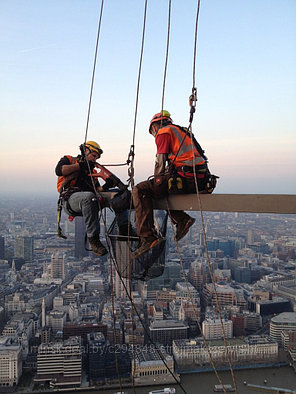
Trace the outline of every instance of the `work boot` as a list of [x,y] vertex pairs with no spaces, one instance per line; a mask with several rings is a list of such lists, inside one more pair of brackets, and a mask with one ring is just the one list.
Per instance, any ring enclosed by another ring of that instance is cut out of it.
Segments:
[[89,238],[89,244],[92,250],[92,252],[99,256],[103,256],[107,254],[108,252],[104,245],[102,244],[100,240],[99,235],[95,235],[95,236]]
[[154,237],[150,237],[143,240],[141,242],[139,246],[135,251],[131,253],[131,258],[134,259],[138,258],[139,257],[156,246],[157,246],[164,242],[166,240],[165,239],[160,237],[158,238]]
[[186,218],[180,222],[176,225],[177,230],[176,231],[176,238],[175,236],[176,241],[178,241],[182,239],[187,233],[192,225],[195,223],[195,219],[189,216],[190,217]]

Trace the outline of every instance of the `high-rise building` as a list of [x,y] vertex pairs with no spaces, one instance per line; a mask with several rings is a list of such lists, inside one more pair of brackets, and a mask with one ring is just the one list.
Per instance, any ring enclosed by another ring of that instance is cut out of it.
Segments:
[[64,280],[65,278],[65,265],[64,256],[60,256],[57,252],[57,254],[53,254],[51,257],[51,274],[52,278],[55,278]]
[[249,229],[247,233],[247,243],[248,245],[253,243],[254,241],[254,235],[253,230]]
[[80,257],[84,257],[88,255],[88,252],[85,248],[85,234],[86,232],[85,227],[85,223],[83,217],[77,216],[74,221],[75,225],[75,257],[80,258]]
[[204,269],[203,264],[204,263],[197,261],[195,261],[190,264],[189,275],[189,280],[192,285],[198,290],[201,290],[204,284],[206,283],[207,279],[207,274]]
[[20,237],[16,237],[14,245],[14,257],[17,258],[23,258],[26,264],[27,263],[33,263],[34,255],[34,238],[30,236],[18,236]]
[[4,259],[5,257],[5,244],[4,237],[2,236],[0,236],[0,259]]
[[129,249],[125,241],[114,241],[114,247],[115,257],[121,277],[121,279],[116,269],[115,272],[115,294],[117,299],[127,299],[129,294],[131,293],[130,285],[130,281],[128,278],[133,272],[134,267],[129,255]]
[[46,309],[45,300],[43,297],[42,302],[42,310],[41,325],[42,328],[46,326]]

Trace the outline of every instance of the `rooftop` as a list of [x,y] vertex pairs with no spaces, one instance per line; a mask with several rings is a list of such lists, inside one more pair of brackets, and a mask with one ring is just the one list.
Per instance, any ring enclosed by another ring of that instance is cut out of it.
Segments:
[[284,323],[295,324],[296,326],[296,312],[283,312],[276,316],[271,319],[272,322],[277,323]]

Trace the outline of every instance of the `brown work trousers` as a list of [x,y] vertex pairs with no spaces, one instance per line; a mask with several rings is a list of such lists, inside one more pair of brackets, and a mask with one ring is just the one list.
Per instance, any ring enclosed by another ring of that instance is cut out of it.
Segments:
[[[141,240],[154,236],[155,232],[153,210],[153,199],[161,199],[168,196],[168,179],[172,176],[168,174],[162,176],[158,176],[151,180],[141,182],[134,187],[132,192],[133,204],[135,209],[137,233]],[[176,224],[190,217],[183,211],[170,210],[169,214],[174,224]],[[195,193],[196,191],[195,183],[194,179],[182,178],[183,183],[185,187],[184,193]],[[204,190],[203,180],[198,179],[198,185],[199,191]]]

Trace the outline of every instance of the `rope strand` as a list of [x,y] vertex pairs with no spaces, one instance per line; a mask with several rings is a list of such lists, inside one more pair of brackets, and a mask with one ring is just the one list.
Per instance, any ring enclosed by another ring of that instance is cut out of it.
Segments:
[[[170,38],[170,34],[171,14],[171,0],[169,0],[168,11],[168,21],[167,36],[166,51],[165,62],[163,80],[162,94],[161,107],[161,112],[163,111],[164,107],[165,88],[166,84],[167,68],[168,62],[169,48]],[[162,123],[162,118],[161,120],[161,125]]]

